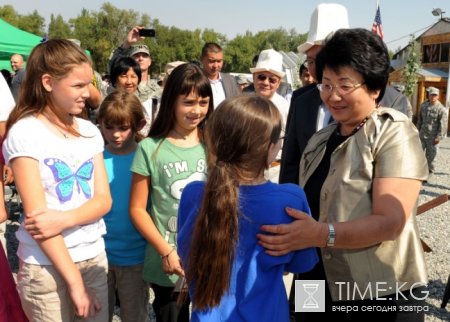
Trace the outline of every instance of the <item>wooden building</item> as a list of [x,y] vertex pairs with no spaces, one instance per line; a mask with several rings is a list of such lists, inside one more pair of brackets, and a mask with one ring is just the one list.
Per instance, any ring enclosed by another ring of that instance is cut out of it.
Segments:
[[[440,100],[444,105],[449,104],[447,94],[450,63],[450,19],[444,17],[415,39],[420,43],[422,58],[422,65],[418,72],[418,80],[415,92],[410,98],[414,115],[416,115],[421,104],[426,98],[426,89],[430,86],[437,87],[440,91]],[[391,64],[395,70],[390,75],[389,80],[390,84],[394,84],[402,85],[403,81],[403,71],[406,64],[408,52],[408,47],[405,47],[393,56]]]

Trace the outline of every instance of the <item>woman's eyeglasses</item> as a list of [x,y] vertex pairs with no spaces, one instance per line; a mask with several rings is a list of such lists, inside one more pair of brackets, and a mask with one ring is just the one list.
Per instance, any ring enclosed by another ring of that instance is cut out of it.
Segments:
[[264,81],[267,79],[269,80],[269,83],[274,84],[275,84],[280,80],[276,77],[267,76],[264,74],[261,74],[257,75],[257,77],[258,80],[263,82]]
[[362,82],[364,83],[354,84],[333,85],[331,84],[317,84],[317,89],[318,87],[319,91],[325,94],[331,94],[335,88],[340,95],[345,95],[364,85],[366,83]]

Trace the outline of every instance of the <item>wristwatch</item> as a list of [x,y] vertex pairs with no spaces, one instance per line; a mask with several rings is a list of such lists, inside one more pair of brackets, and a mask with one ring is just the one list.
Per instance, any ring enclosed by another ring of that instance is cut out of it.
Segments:
[[326,245],[328,247],[333,247],[335,244],[335,239],[336,235],[334,227],[331,223],[328,223],[328,227],[329,231],[328,237]]

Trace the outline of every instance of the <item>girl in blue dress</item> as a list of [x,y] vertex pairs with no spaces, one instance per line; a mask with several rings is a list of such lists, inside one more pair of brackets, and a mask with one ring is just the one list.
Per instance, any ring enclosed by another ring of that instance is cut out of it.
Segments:
[[292,184],[275,184],[265,179],[264,172],[276,157],[281,145],[281,116],[274,104],[261,97],[247,95],[225,100],[213,113],[206,126],[205,138],[208,154],[208,175],[206,183],[198,181],[187,185],[183,191],[178,213],[178,252],[183,263],[193,307],[191,321],[289,321],[288,301],[282,277],[284,272],[304,272],[313,268],[318,259],[316,251],[310,248],[276,257],[266,254],[256,238],[261,226],[270,223],[290,223],[294,219],[286,214],[285,207],[298,208],[309,213],[309,208],[302,188]]

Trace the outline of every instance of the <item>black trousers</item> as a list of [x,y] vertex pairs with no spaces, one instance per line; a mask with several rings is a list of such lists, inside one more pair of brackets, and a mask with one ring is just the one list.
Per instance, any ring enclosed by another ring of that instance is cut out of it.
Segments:
[[189,322],[190,318],[189,311],[189,307],[190,301],[188,297],[182,305],[177,303],[178,293],[173,293],[174,287],[165,287],[154,284],[151,285],[155,295],[155,298],[152,304],[153,309],[155,313],[157,322]]

